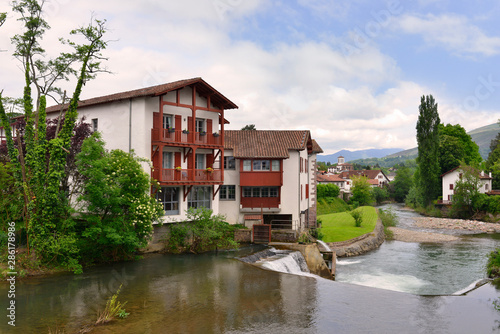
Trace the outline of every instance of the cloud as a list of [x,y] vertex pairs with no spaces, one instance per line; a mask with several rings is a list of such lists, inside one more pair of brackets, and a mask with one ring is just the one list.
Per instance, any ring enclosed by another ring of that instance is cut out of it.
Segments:
[[397,19],[396,28],[404,33],[421,35],[424,40],[431,46],[443,47],[447,50],[456,54],[465,56],[478,54],[477,55],[491,56],[500,54],[500,37],[494,36],[489,36],[477,26],[471,23],[467,17],[454,14],[445,14],[437,16],[433,14],[425,15],[404,15]]

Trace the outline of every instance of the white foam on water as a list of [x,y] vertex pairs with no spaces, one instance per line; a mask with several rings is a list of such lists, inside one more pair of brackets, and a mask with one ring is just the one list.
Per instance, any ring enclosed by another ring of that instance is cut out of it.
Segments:
[[285,255],[277,256],[266,259],[259,261],[261,267],[270,270],[285,273],[287,273],[305,276],[316,276],[309,272],[306,261],[303,256],[300,252],[296,251],[297,252],[292,252]]
[[363,262],[363,260],[341,260],[337,259],[336,264],[337,265],[347,265],[358,264]]
[[351,277],[345,277],[347,282],[360,285],[378,288],[395,291],[410,293],[418,293],[419,289],[429,283],[414,276],[408,275],[400,275],[381,272],[380,273],[364,274]]

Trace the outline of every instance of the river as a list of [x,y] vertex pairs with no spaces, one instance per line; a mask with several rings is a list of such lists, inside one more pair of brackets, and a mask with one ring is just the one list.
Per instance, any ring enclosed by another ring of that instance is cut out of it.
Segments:
[[[103,308],[107,298],[122,286],[118,300],[128,303],[124,307],[130,316],[93,329],[92,333],[116,334],[140,333],[315,333],[499,333],[500,313],[494,309],[493,301],[500,300],[500,290],[489,283],[463,296],[425,296],[420,294],[451,294],[484,274],[479,269],[483,264],[482,253],[476,256],[480,264],[472,266],[469,262],[455,271],[462,261],[455,262],[448,252],[448,246],[431,246],[432,251],[422,244],[405,244],[398,242],[386,242],[379,250],[360,257],[348,259],[352,263],[345,263],[338,266],[339,281],[274,272],[241,262],[236,258],[252,253],[262,247],[249,247],[234,251],[200,255],[151,255],[139,261],[121,263],[88,269],[81,275],[60,275],[36,278],[16,282],[16,328],[8,325],[5,315],[0,323],[0,333],[74,333],[95,320],[97,310]],[[381,277],[391,275],[395,277],[380,279],[393,283],[378,285],[381,289],[352,283],[364,274],[372,276],[363,280],[376,281],[369,265],[381,268]],[[478,249],[472,249],[476,239],[489,247],[497,242],[487,238],[476,238],[464,243],[462,252],[476,253]],[[7,305],[7,283],[0,285],[0,300],[5,311]],[[455,285],[457,272],[470,272],[475,273]],[[429,275],[421,276],[409,271],[408,267],[418,267]],[[388,290],[398,281],[404,281],[405,275],[410,279],[394,290],[408,291],[404,292]],[[400,271],[392,271],[396,266],[383,267],[384,262],[399,263]],[[443,282],[433,281],[438,272],[445,272]],[[341,281],[350,274],[354,279]],[[428,291],[429,285],[437,285]],[[398,258],[388,259],[398,254]]]

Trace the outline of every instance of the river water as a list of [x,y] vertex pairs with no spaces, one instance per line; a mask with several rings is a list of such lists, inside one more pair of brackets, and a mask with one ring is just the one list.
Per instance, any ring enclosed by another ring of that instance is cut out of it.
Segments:
[[[151,255],[140,261],[118,263],[104,267],[91,268],[81,275],[61,275],[16,282],[16,328],[9,327],[5,316],[0,322],[0,333],[73,333],[95,320],[97,310],[103,308],[107,298],[122,286],[118,300],[129,302],[124,306],[130,316],[96,328],[91,333],[117,334],[134,333],[347,333],[492,333],[500,331],[500,313],[494,309],[493,302],[500,298],[500,288],[487,284],[463,296],[424,296],[419,294],[449,294],[482,277],[483,254],[478,254],[479,264],[466,263],[460,270],[454,270],[462,262],[454,259],[448,248],[454,246],[431,246],[431,251],[426,245],[386,242],[379,250],[361,257],[352,258],[337,267],[339,281],[335,282],[319,278],[274,272],[241,262],[237,258],[263,248],[254,247],[216,254],[194,255]],[[475,238],[460,245],[463,253],[487,252],[482,247],[476,248],[476,240],[487,248],[497,243],[488,238]],[[5,311],[7,305],[7,284],[0,284],[0,301]],[[378,286],[382,289],[359,285],[376,280],[390,282]],[[419,267],[419,272],[428,272],[427,277],[410,271],[407,267]],[[459,272],[473,272],[469,278],[456,278]],[[395,271],[398,265],[382,266],[391,261],[407,268]],[[445,272],[443,282],[433,278],[441,272]],[[374,276],[377,270],[370,267],[382,267],[380,276]],[[396,288],[398,280],[405,282]],[[462,258],[473,258],[470,254]]]
[[[397,241],[386,241],[376,250],[355,258],[341,259],[337,260],[337,281],[369,286],[423,295],[435,295],[452,294],[465,289],[473,283],[486,277],[486,265],[488,254],[500,245],[500,235],[481,234],[461,236],[459,240],[440,244],[424,243],[409,243]],[[389,205],[380,208],[387,209],[392,208],[399,218],[398,227],[417,230],[413,223],[413,218],[421,216],[416,213],[395,205]],[[453,235],[454,230],[442,231]],[[433,231],[419,229],[421,231]]]

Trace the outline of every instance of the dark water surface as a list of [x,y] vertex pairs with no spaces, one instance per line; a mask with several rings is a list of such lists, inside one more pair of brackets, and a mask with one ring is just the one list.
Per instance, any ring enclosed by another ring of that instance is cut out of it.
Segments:
[[[92,333],[339,333],[485,333],[498,332],[500,313],[494,309],[492,302],[500,297],[500,290],[489,284],[464,296],[421,296],[326,280],[267,271],[234,259],[250,249],[237,252],[201,255],[154,255],[139,261],[91,269],[79,276],[65,275],[19,281],[16,286],[16,330],[8,326],[6,316],[0,324],[1,333],[48,333],[57,329],[66,333],[73,333],[96,318],[96,311],[104,306],[106,299],[123,284],[119,300],[128,302],[124,309],[131,313],[128,317],[94,329]],[[8,285],[0,284],[0,300],[6,309]]]

